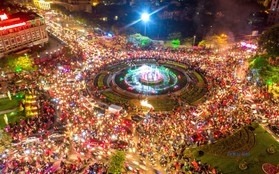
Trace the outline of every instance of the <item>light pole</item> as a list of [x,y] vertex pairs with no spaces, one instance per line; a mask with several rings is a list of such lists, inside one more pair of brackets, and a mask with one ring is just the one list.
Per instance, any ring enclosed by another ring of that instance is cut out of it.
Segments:
[[195,46],[196,35],[194,35],[193,42],[193,46]]
[[147,13],[143,13],[141,16],[141,20],[143,21],[145,25],[144,32],[144,36],[146,36],[146,24],[149,19],[149,16],[151,16]]

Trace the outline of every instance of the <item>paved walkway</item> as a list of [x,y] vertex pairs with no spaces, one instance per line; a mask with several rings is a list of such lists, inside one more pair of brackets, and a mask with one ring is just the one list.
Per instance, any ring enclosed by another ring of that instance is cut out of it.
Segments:
[[274,139],[278,142],[279,142],[279,137],[274,134],[275,133],[271,131],[267,126],[267,124],[260,124],[260,126],[264,129],[270,134],[271,134]]
[[12,112],[17,110],[18,107],[15,108],[7,110],[0,111],[0,115]]

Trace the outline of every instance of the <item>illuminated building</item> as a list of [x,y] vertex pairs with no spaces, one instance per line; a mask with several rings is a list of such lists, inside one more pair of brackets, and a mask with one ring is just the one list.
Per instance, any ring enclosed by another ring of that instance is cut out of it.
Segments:
[[8,54],[25,48],[29,48],[35,45],[42,45],[48,41],[48,35],[46,31],[46,27],[45,23],[44,18],[34,13],[25,13],[21,12],[10,15],[5,14],[0,12],[0,58]]
[[53,3],[59,4],[64,6],[67,10],[72,11],[83,11],[91,13],[92,11],[92,9],[91,0],[54,0]]
[[272,0],[269,14],[268,19],[268,24],[273,25],[271,24],[279,23],[279,0]]
[[49,10],[50,8],[50,4],[52,4],[48,1],[42,0],[33,0],[34,5],[39,8],[45,10]]

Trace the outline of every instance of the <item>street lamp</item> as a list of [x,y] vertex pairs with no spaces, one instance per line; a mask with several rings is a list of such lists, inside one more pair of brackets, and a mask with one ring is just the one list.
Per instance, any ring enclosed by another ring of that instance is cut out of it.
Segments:
[[194,35],[193,42],[193,46],[195,46],[196,35]]
[[146,24],[149,20],[150,15],[147,13],[143,13],[141,16],[141,20],[143,21],[145,25],[144,34],[146,37]]

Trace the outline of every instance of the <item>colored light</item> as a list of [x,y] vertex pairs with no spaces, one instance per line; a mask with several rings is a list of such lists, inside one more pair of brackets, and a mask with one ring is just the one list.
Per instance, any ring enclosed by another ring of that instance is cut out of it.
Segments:
[[124,77],[124,82],[127,87],[128,85],[127,89],[131,91],[136,91],[140,93],[149,94],[157,94],[163,91],[165,91],[172,88],[177,84],[178,80],[177,75],[164,66],[148,65],[141,65],[143,66],[128,69],[127,72]]
[[270,85],[272,84],[272,81],[271,80],[267,80],[267,84]]
[[18,72],[22,71],[22,68],[18,66],[15,68],[16,72]]
[[20,23],[8,26],[0,27],[0,31],[9,29],[18,27],[26,25],[26,22],[22,22]]

